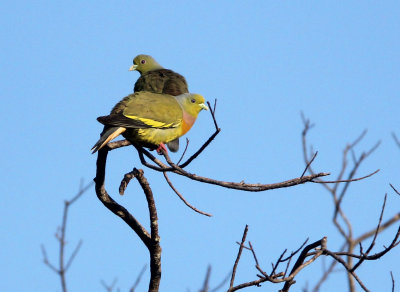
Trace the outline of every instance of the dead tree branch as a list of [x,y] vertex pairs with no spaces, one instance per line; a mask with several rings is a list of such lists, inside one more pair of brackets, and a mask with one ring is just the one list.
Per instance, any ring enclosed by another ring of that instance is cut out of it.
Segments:
[[72,263],[80,249],[82,244],[82,240],[81,239],[74,249],[67,261],[65,258],[66,236],[66,231],[68,216],[69,207],[79,199],[93,184],[93,181],[85,186],[82,186],[82,181],[77,194],[70,200],[65,200],[62,220],[61,227],[59,227],[57,232],[55,236],[59,243],[59,263],[57,268],[49,261],[45,247],[41,245],[42,254],[44,263],[52,270],[59,275],[61,282],[62,291],[65,292],[67,291],[66,277],[66,273],[69,269]]
[[248,230],[248,225],[246,225],[244,231],[242,238],[242,240],[239,249],[238,254],[235,261],[232,272],[232,274],[230,282],[230,288],[233,288],[234,281],[238,264],[240,259],[246,238]]
[[[293,186],[310,182],[322,184],[332,195],[335,206],[334,222],[340,232],[347,241],[348,246],[354,245],[352,231],[352,227],[341,207],[341,203],[348,187],[351,182],[364,179],[374,174],[379,170],[365,176],[357,178],[355,176],[361,162],[367,157],[378,147],[379,143],[356,159],[352,148],[361,141],[365,134],[364,133],[345,149],[341,172],[335,181],[323,181],[319,178],[329,175],[329,173],[313,171],[312,165],[317,153],[312,151],[312,158],[308,159],[306,140],[306,135],[311,126],[308,120],[303,119],[305,126],[303,133],[303,145],[306,167],[299,177],[276,183],[268,184],[223,181],[205,177],[186,171],[185,168],[202,153],[218,134],[220,130],[215,118],[215,103],[214,108],[210,110],[216,131],[199,149],[182,164],[180,162],[183,156],[179,159],[178,163],[174,163],[166,151],[161,151],[165,162],[157,158],[145,149],[137,145],[133,144],[137,151],[142,164],[151,169],[162,173],[169,185],[187,206],[199,213],[206,215],[210,215],[190,205],[173,185],[167,174],[169,172],[186,177],[192,180],[215,185],[227,188],[251,192],[257,192]],[[302,247],[283,260],[284,252],[272,267],[272,271],[269,275],[260,267],[252,244],[248,249],[244,246],[247,234],[248,227],[246,226],[235,263],[232,271],[229,291],[235,291],[247,287],[260,285],[262,282],[285,283],[282,291],[289,291],[291,285],[295,283],[294,279],[299,272],[322,255],[331,256],[336,261],[344,264],[349,273],[349,282],[356,281],[364,288],[362,283],[351,269],[353,268],[352,259],[358,256],[353,253],[354,246],[349,247],[346,262],[336,253],[327,250],[325,237],[309,245]],[[151,274],[149,287],[149,291],[158,291],[161,277],[161,248],[159,242],[157,212],[152,191],[146,179],[143,175],[143,170],[134,169],[125,175],[120,186],[120,193],[123,194],[131,179],[135,178],[139,183],[146,197],[150,219],[150,233],[143,227],[137,219],[122,206],[115,202],[109,195],[104,187],[107,155],[110,150],[130,145],[128,141],[119,141],[110,143],[98,152],[95,185],[97,197],[108,209],[127,223],[136,233],[148,249],[150,254],[150,270]],[[244,248],[251,250],[255,259],[257,270],[262,274],[254,281],[233,286],[239,261]],[[347,155],[350,151],[353,155],[354,167],[346,179],[343,179],[347,164]],[[360,260],[372,260],[374,256],[378,257],[384,254],[368,255],[372,246],[365,255],[360,249]],[[292,260],[298,251],[300,254],[288,275],[286,275]],[[287,261],[285,272],[277,272],[279,264]],[[337,220],[338,215],[344,220],[346,228],[342,227]],[[398,244],[397,236],[386,252]],[[338,194],[338,185],[344,183],[342,191]],[[381,230],[380,223],[375,234]],[[208,276],[205,283],[206,289],[208,285]],[[315,252],[309,251],[316,248]],[[310,175],[304,175],[308,171]],[[330,184],[334,184],[331,188]]]
[[[334,225],[343,238],[345,243],[340,251],[332,254],[336,256],[345,256],[345,266],[348,272],[349,292],[355,292],[355,280],[360,283],[356,276],[352,274],[363,261],[370,257],[369,255],[375,243],[376,238],[381,231],[391,226],[400,220],[400,214],[395,215],[389,219],[382,223],[382,219],[384,207],[383,206],[377,228],[367,231],[357,238],[354,238],[353,227],[350,220],[345,213],[342,207],[343,200],[348,191],[351,182],[371,176],[378,172],[378,170],[366,176],[355,178],[357,172],[361,165],[380,145],[380,140],[368,150],[363,152],[357,157],[354,150],[355,146],[361,143],[367,132],[365,129],[352,143],[347,144],[343,151],[341,168],[335,182],[331,181],[317,181],[321,183],[331,196],[334,206],[334,212],[332,220]],[[314,174],[313,169],[309,165],[311,160],[307,149],[312,149],[307,142],[307,135],[312,126],[309,120],[302,115],[304,128],[302,134],[302,144],[304,161],[308,170],[309,174]],[[317,291],[324,281],[333,270],[334,265],[339,261],[335,258],[330,267],[323,275],[321,279],[314,288],[313,291]],[[362,242],[373,235],[372,242],[365,253],[362,250]],[[358,244],[360,247],[360,255],[356,255],[354,251]],[[348,162],[350,153],[354,166],[350,167]],[[355,266],[353,263],[353,258],[358,258],[359,260]],[[343,223],[338,223],[341,218]],[[347,178],[343,179],[347,172]],[[334,183],[333,186],[327,184]]]
[[151,272],[149,287],[149,291],[153,292],[158,291],[161,278],[161,253],[160,238],[158,232],[158,221],[156,208],[153,195],[149,184],[143,174],[143,170],[138,170],[135,168],[128,174],[137,179],[146,197],[149,211],[150,221],[150,233],[143,227],[137,219],[122,206],[115,202],[109,195],[106,190],[104,185],[105,181],[105,174],[106,162],[109,148],[105,147],[98,152],[95,182],[95,188],[98,199],[112,212],[120,218],[133,229],[148,249],[150,254],[150,274]]
[[[273,264],[271,273],[265,272],[261,267],[252,244],[248,241],[249,247],[245,247],[245,243],[248,231],[248,226],[246,225],[242,240],[239,244],[240,245],[238,255],[237,255],[232,273],[231,283],[228,292],[236,291],[242,289],[253,286],[259,287],[262,283],[267,282],[275,284],[280,283],[285,283],[281,292],[287,292],[292,285],[296,283],[295,278],[302,270],[316,260],[321,256],[326,256],[332,258],[333,262],[326,272],[332,272],[335,264],[339,262],[355,280],[364,291],[369,291],[355,272],[356,268],[365,260],[369,261],[376,260],[380,258],[395,247],[400,244],[399,238],[400,236],[400,228],[399,228],[390,245],[374,255],[367,255],[373,249],[370,247],[365,253],[360,250],[360,254],[354,254],[340,251],[334,252],[328,249],[327,244],[327,237],[305,246],[306,240],[297,251],[292,252],[290,256],[283,258],[286,250],[280,255],[277,261]],[[256,275],[259,279],[252,281],[233,286],[233,282],[236,274],[236,270],[242,254],[243,249],[252,251],[256,269],[261,273]],[[349,257],[359,259],[359,264],[350,266],[345,259]],[[301,251],[290,272],[287,276],[287,271],[291,261],[300,250]],[[278,272],[280,264],[288,261],[284,272]],[[374,246],[376,239],[374,236],[372,246]],[[324,281],[329,274],[324,273]],[[312,291],[318,291],[318,287]]]

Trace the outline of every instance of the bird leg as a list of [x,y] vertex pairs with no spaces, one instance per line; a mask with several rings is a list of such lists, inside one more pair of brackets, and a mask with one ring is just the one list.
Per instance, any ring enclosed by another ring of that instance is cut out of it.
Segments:
[[164,143],[160,143],[159,147],[156,149],[157,153],[160,155],[164,154],[163,153],[162,149],[163,150],[167,153],[168,153],[167,149]]

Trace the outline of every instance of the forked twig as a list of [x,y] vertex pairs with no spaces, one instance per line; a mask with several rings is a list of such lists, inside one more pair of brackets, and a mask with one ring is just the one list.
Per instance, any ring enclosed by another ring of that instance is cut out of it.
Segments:
[[79,199],[93,184],[93,182],[91,182],[84,187],[81,182],[78,193],[72,199],[64,201],[64,207],[62,221],[61,226],[56,234],[56,237],[59,242],[59,261],[58,268],[51,264],[47,256],[47,253],[44,245],[41,245],[42,254],[44,263],[52,270],[60,276],[62,291],[67,292],[66,274],[80,249],[82,244],[82,240],[80,240],[67,261],[65,258],[66,232],[66,228],[67,224],[69,207]]

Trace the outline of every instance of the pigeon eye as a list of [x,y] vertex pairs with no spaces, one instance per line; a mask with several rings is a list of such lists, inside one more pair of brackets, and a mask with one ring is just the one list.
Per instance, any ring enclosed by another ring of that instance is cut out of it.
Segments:
[[191,102],[194,103],[197,101],[195,99],[191,99]]
[[146,62],[147,61],[143,59],[139,62],[142,64],[145,64]]

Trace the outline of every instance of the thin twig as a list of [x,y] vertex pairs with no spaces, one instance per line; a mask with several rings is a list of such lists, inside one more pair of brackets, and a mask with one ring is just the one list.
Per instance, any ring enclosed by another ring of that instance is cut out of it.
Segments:
[[351,270],[351,272],[354,272],[362,263],[365,259],[365,258],[370,252],[375,244],[376,239],[379,232],[382,221],[383,216],[386,204],[387,194],[385,194],[384,200],[381,211],[377,227],[373,238],[369,247],[365,253],[362,252],[362,248],[361,243],[360,241],[360,253],[362,256],[362,258],[355,264]]
[[78,253],[83,242],[81,239],[71,255],[65,267],[66,272],[67,271],[72,263],[77,254]]
[[49,262],[45,248],[43,245],[41,247],[43,256],[43,260],[46,265],[52,270],[60,276],[61,286],[63,292],[67,292],[66,273],[71,265],[77,254],[82,244],[82,240],[80,240],[78,244],[65,264],[65,257],[66,235],[66,231],[68,216],[69,207],[79,199],[93,184],[93,182],[91,182],[85,186],[83,186],[83,181],[81,181],[79,189],[77,193],[69,200],[64,200],[64,206],[61,226],[56,234],[56,237],[59,243],[59,259],[58,268],[57,268]]
[[139,284],[144,273],[147,268],[147,265],[144,265],[137,277],[135,282],[132,287],[131,287],[129,291],[132,292],[134,292],[137,287]]
[[392,132],[392,136],[397,146],[400,147],[400,140],[399,140],[394,132]]
[[215,112],[217,100],[215,98],[214,104],[214,108],[212,109],[211,105],[208,101],[207,103],[209,107],[211,116],[212,116],[213,122],[214,122],[215,130],[214,134],[212,134],[208,140],[201,146],[199,150],[194,153],[188,160],[180,165],[178,161],[177,165],[179,165],[179,167],[184,168],[188,165],[196,158],[197,158],[199,154],[203,152],[203,151],[215,138],[219,133],[221,130],[218,126],[215,116]]
[[101,283],[106,290],[108,292],[112,292],[117,282],[117,278],[115,278],[111,284],[112,285],[108,285],[104,282],[106,281],[101,280]]
[[298,249],[290,253],[292,254],[286,258],[281,260],[281,262],[284,262],[291,258],[295,255],[305,246],[309,239],[310,238],[307,238]]
[[379,172],[380,170],[381,169],[377,169],[377,170],[369,174],[362,177],[352,179],[344,180],[325,181],[323,181],[317,180],[311,182],[315,183],[338,183],[349,182],[353,182],[365,179],[366,178],[370,177],[375,174]]
[[46,250],[45,249],[44,245],[41,245],[41,247],[43,258],[44,264],[46,265],[52,270],[56,273],[59,274],[59,270],[49,262]]
[[[400,213],[398,213],[389,219],[380,226],[379,232],[381,232],[389,227],[395,223],[400,220]],[[374,235],[376,230],[375,228],[371,230],[367,232],[366,232],[360,236],[358,238],[354,239],[354,243],[356,244],[363,241],[368,238]]]
[[348,266],[345,261],[335,254],[327,250],[324,250],[324,253],[332,257],[338,262],[343,265],[346,269],[354,278],[358,282],[360,286],[364,291],[369,292],[369,291],[365,286],[363,283],[355,273],[356,272],[351,272],[351,268],[349,267]]
[[301,176],[301,178],[303,177],[312,163],[316,157],[318,153],[318,151],[316,151],[311,160],[307,163],[306,167],[303,172]]
[[203,287],[202,288],[199,292],[208,292],[209,288],[209,283],[211,272],[211,267],[212,266],[208,265],[205,278],[203,283]]
[[259,266],[259,263],[257,257],[255,253],[255,251],[250,241],[249,242],[250,249],[253,255],[253,257],[255,261],[257,266]]
[[321,253],[322,255],[322,250],[326,249],[327,238],[325,236],[324,238],[306,246],[301,252],[291,271],[289,275],[290,280],[286,280],[283,288],[282,291],[283,292],[289,291],[290,286],[294,283],[293,279],[295,275],[299,272],[301,267],[303,266],[304,268],[305,264],[307,264],[311,263],[310,260],[304,263],[305,260],[309,251],[316,248],[316,247],[321,246],[321,250],[319,255],[318,252],[311,260],[315,260]]
[[396,194],[400,195],[400,192],[391,184],[389,184],[393,190],[394,190]]
[[228,282],[231,275],[231,272],[229,272],[225,277],[217,286],[210,290],[210,292],[216,292],[220,289]]
[[287,249],[285,249],[281,254],[275,264],[276,265],[272,264],[272,270],[270,274],[271,278],[274,275],[277,268],[280,263],[283,262],[282,259],[285,254],[287,251]]
[[241,256],[245,240],[246,240],[246,238],[248,230],[248,225],[246,225],[244,230],[241,243],[239,249],[238,254],[235,261],[232,272],[232,274],[229,288],[233,288],[234,281],[238,264]]
[[178,196],[184,203],[187,206],[196,212],[203,215],[210,217],[212,217],[212,214],[207,213],[200,210],[196,208],[185,200],[185,199],[180,193],[174,186],[167,175],[166,171],[165,173],[164,171],[163,174],[168,184],[171,188]]
[[179,165],[185,154],[188,148],[189,144],[189,140],[190,139],[186,138],[186,145],[184,150],[180,158],[181,159],[179,159],[177,164]]
[[396,291],[395,290],[395,282],[394,277],[392,271],[390,272],[392,283],[392,292]]
[[320,288],[323,283],[327,280],[328,276],[332,273],[334,268],[336,265],[337,261],[333,260],[328,269],[324,271],[323,275],[316,285],[315,286],[312,291],[312,292],[316,292],[319,291]]

